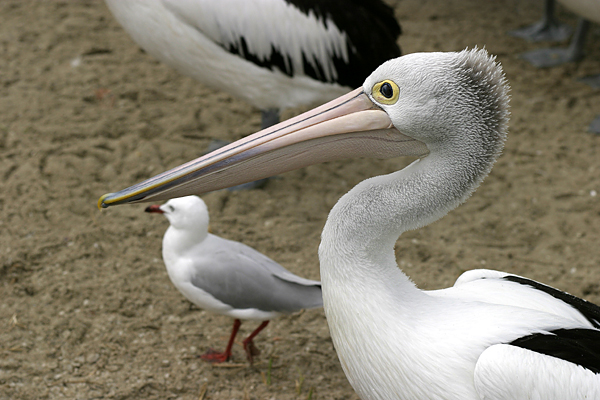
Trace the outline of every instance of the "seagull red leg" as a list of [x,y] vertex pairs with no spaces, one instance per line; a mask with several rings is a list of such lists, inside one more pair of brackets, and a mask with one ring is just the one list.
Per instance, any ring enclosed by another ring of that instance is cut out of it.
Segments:
[[[234,340],[241,325],[241,321],[239,319],[235,319],[234,322],[231,335],[228,342],[225,352],[218,352],[211,349],[202,355],[201,354],[201,358],[206,361],[213,363],[221,363],[227,361],[231,356],[231,351],[234,341]],[[245,343],[244,346],[245,349]]]
[[243,340],[243,347],[246,352],[248,361],[252,364],[253,360],[253,356],[257,356],[260,354],[260,350],[254,346],[253,339],[256,336],[268,325],[269,321],[263,321],[247,338]]

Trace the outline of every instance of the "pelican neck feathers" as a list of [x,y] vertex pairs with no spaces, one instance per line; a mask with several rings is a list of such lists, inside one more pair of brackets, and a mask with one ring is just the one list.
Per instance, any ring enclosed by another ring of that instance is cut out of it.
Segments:
[[[456,81],[452,84],[461,89],[454,101],[459,104],[457,122],[453,125],[454,133],[464,137],[459,137],[461,155],[466,160],[460,162],[470,163],[475,166],[470,189],[466,191],[461,202],[466,200],[490,172],[495,162],[502,152],[507,137],[510,114],[509,95],[510,88],[501,65],[496,61],[496,57],[490,55],[483,49],[464,50],[456,54],[454,65],[450,64],[456,73]],[[452,147],[445,143],[446,149],[453,151]],[[465,140],[465,136],[469,136],[469,140]]]

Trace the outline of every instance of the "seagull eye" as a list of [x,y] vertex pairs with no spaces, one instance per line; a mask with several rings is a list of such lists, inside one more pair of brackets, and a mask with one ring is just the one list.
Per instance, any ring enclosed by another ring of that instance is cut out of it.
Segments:
[[170,205],[168,207],[171,212],[175,211],[174,207]]
[[384,80],[374,85],[372,91],[372,95],[376,101],[385,104],[390,105],[396,103],[398,99],[399,93],[399,89],[397,85],[393,81],[389,80]]

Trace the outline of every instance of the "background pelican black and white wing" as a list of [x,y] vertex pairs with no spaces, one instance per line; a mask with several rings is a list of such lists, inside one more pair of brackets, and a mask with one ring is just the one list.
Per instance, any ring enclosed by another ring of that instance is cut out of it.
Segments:
[[373,69],[386,60],[400,56],[401,51],[396,41],[402,30],[394,17],[393,9],[380,0],[168,0],[105,0],[114,16],[137,43],[152,56],[209,87],[227,92],[262,110],[281,109],[328,101],[360,85]]

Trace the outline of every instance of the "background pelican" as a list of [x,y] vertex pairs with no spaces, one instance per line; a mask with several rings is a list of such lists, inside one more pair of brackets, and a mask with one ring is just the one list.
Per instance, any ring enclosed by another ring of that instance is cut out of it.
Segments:
[[366,76],[383,61],[400,55],[400,49],[396,41],[401,32],[392,9],[380,0],[332,0],[326,1],[308,0],[105,0],[112,13],[137,44],[157,59],[211,88],[222,90],[251,104],[263,111],[262,127],[267,127],[279,121],[279,109],[328,101],[361,85]]
[[250,364],[259,352],[253,343],[253,338],[266,327],[270,319],[304,309],[322,307],[321,282],[304,279],[293,274],[269,258],[250,247],[241,243],[221,238],[208,232],[209,216],[207,207],[203,200],[196,196],[187,196],[181,198],[173,199],[162,205],[154,205],[146,208],[146,212],[163,214],[169,221],[170,225],[163,238],[163,258],[169,277],[176,288],[190,301],[202,309],[234,318],[234,325],[225,351],[221,352],[210,350],[201,356],[205,360],[217,363],[227,361],[231,356],[232,346],[241,323],[241,319],[261,321],[260,325],[243,341],[243,346]]
[[556,399],[600,398],[600,308],[579,298],[522,277],[489,270],[477,270],[464,273],[452,288],[421,292],[395,264],[394,244],[402,232],[432,223],[466,200],[488,173],[503,147],[508,123],[508,89],[501,67],[483,49],[454,53],[417,53],[386,62],[368,77],[362,87],[323,106],[265,130],[118,193],[101,196],[100,207],[214,190],[226,185],[322,161],[354,155],[384,157],[415,155],[423,157],[403,170],[363,181],[341,198],[331,211],[323,231],[319,250],[324,306],[332,338],[343,368],[351,384],[362,399]]
[[[578,15],[579,19],[576,30],[567,48],[547,48],[534,50],[523,53],[519,56],[538,68],[552,67],[580,60],[584,54],[584,47],[590,27],[590,21],[600,24],[600,2],[596,0],[558,0],[568,9]],[[542,21],[527,28],[511,32],[515,36],[534,41],[541,40],[561,40],[568,37],[561,32],[566,33],[566,29],[553,18],[555,0],[546,0],[545,13]],[[600,88],[600,74],[585,77],[579,80],[595,88]],[[589,131],[600,135],[600,114],[590,124]]]
[[[521,57],[535,66],[540,68],[553,67],[566,63],[580,60],[583,56],[583,50],[589,30],[590,21],[600,23],[600,2],[593,0],[559,0],[563,5],[580,17],[578,23],[577,27],[570,44],[567,48],[558,48],[540,49],[527,52],[521,55]],[[596,86],[600,86],[599,82]]]
[[545,41],[561,41],[567,39],[571,32],[571,28],[567,25],[562,23],[556,19],[555,14],[556,0],[544,0],[544,12],[541,20],[529,26],[508,32],[510,35],[522,38],[532,42]]

